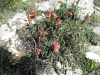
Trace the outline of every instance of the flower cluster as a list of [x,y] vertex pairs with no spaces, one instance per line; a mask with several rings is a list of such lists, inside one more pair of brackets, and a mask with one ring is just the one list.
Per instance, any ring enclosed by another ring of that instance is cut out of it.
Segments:
[[[62,22],[66,21],[68,23],[71,19],[73,15],[74,17],[74,13],[71,11],[66,10],[66,11],[63,12],[62,10],[61,13],[62,11],[65,15],[64,16],[60,14],[57,14],[59,13],[55,10],[51,10],[50,7],[45,13],[45,18],[43,22],[40,23],[42,24],[38,24],[38,22],[36,25],[37,29],[36,29],[34,34],[32,34],[34,37],[37,43],[36,42],[37,47],[36,51],[38,56],[39,56],[46,53],[47,52],[48,52],[47,56],[49,53],[49,49],[44,47],[44,46],[48,45],[44,43],[49,42],[52,44],[49,45],[49,48],[50,46],[52,50],[51,51],[55,53],[59,53],[60,48],[61,50],[60,44],[57,43],[59,43],[58,40],[59,42],[62,38],[56,40],[55,37],[57,38],[61,36],[60,35],[58,32],[63,26]],[[34,9],[30,9],[30,15],[28,15],[28,20],[31,24],[32,20],[36,20],[36,11]],[[65,37],[67,36],[71,39],[75,39],[73,37],[77,36],[72,34],[73,32],[74,34],[74,27],[71,27],[75,24],[69,23],[70,27],[69,29],[72,29],[71,33],[67,35],[63,38],[67,38]],[[88,14],[86,17],[87,20],[90,20],[90,16]],[[47,51],[45,50],[46,51],[43,50],[44,48],[48,50]],[[56,42],[51,43],[53,41],[57,41]],[[67,33],[66,26],[65,28],[65,29]],[[64,32],[64,27],[62,31],[63,32]],[[64,19],[61,17],[65,17]],[[62,34],[62,35],[63,36],[65,34]],[[63,40],[64,41],[66,39],[63,39]],[[80,28],[79,26],[78,28]],[[70,38],[69,36],[70,34]],[[80,32],[80,29],[79,30]]]
[[49,20],[53,18],[53,19],[57,19],[55,23],[55,26],[58,26],[56,27],[60,26],[62,21],[60,20],[62,19],[59,19],[55,11],[50,11],[50,9],[48,9],[46,13],[46,19]]
[[35,18],[36,12],[34,11],[36,10],[30,9],[30,15],[28,15],[27,19],[28,17],[28,22],[32,22],[32,20],[36,20],[36,16]]

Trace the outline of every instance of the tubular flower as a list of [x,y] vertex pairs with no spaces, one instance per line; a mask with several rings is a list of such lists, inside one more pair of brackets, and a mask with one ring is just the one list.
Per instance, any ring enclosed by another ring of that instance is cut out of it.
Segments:
[[54,19],[58,18],[57,17],[57,15],[54,11],[51,13]]
[[41,54],[41,50],[40,49],[36,49],[37,55],[40,55]]
[[41,30],[37,31],[40,33],[39,40],[43,40],[45,36],[47,33],[46,31]]
[[55,25],[57,26],[61,26],[60,25],[62,21],[59,19],[57,20]]
[[46,16],[47,19],[50,19],[51,17],[51,13],[47,13]]
[[88,21],[89,20],[92,18],[88,15],[86,16]]
[[74,15],[73,14],[72,12],[67,12],[66,14],[70,16]]
[[36,14],[35,10],[31,9],[30,10],[30,15],[35,16]]
[[28,22],[32,22],[31,16],[29,14],[28,16],[27,19],[28,17]]
[[32,22],[32,20],[36,20],[36,17],[34,16],[28,15],[27,18],[28,18],[28,22]]
[[58,53],[60,48],[60,45],[54,42],[53,43],[53,52]]

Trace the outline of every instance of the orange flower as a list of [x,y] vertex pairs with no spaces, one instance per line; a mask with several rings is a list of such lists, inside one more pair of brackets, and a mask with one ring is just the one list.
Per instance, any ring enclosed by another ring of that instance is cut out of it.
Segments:
[[57,15],[53,10],[52,15],[55,20],[57,17]]
[[33,16],[37,15],[36,14],[35,10],[31,9],[30,10],[30,14]]
[[74,15],[73,14],[72,12],[67,12],[66,14],[70,16]]
[[47,13],[46,16],[47,19],[50,19],[51,15],[51,13]]
[[28,17],[28,22],[32,22],[31,16],[29,14],[28,16],[27,19]]
[[58,26],[60,25],[62,21],[59,19],[57,20],[55,25]]
[[28,17],[28,22],[32,22],[32,20],[36,20],[36,17],[34,16],[28,15],[27,19]]
[[60,45],[54,42],[53,43],[53,52],[58,53],[60,48]]
[[41,54],[41,50],[40,49],[36,49],[37,53],[37,55],[40,55]]

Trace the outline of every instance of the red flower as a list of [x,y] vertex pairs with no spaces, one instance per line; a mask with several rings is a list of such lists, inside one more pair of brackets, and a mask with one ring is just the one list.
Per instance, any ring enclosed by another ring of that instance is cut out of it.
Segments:
[[88,14],[87,16],[87,20],[90,20],[91,18]]
[[37,55],[40,55],[41,54],[41,50],[39,49],[35,50],[37,51]]
[[53,52],[58,53],[60,48],[60,45],[54,42],[53,45]]
[[35,10],[31,9],[30,10],[30,14],[33,16],[37,15],[36,14]]
[[47,13],[46,16],[47,19],[50,19],[51,15],[51,13]]
[[45,36],[47,33],[47,32],[43,30],[39,30],[38,32],[40,33],[39,40],[43,40]]
[[60,25],[62,21],[59,19],[57,20],[55,25],[58,26]]
[[74,15],[73,14],[72,12],[67,12],[66,14],[70,16]]
[[51,13],[54,19],[58,18],[57,17],[57,15],[54,11]]

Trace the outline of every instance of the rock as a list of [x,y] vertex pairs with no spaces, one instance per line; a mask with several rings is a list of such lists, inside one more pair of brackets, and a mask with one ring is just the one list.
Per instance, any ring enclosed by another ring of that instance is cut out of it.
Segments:
[[40,75],[57,75],[57,74],[54,69],[53,66],[49,65],[48,64]]
[[57,61],[59,62],[56,62],[56,67],[59,69],[63,68],[62,67],[61,62]]
[[0,30],[0,41],[3,43],[0,43],[2,46],[5,45],[5,48],[14,55],[18,57],[21,53],[21,52],[17,50],[19,49],[16,49],[20,46],[18,45],[21,45],[21,41],[22,40],[18,39],[18,35],[16,34],[16,30],[21,28],[27,24],[25,23],[28,23],[26,14],[24,13],[26,12],[18,13],[20,12],[16,13],[14,17],[13,18],[8,20],[7,24],[1,25]]
[[66,75],[82,75],[82,70],[78,68],[79,69],[76,69],[72,70],[72,67],[67,67]]
[[[78,6],[78,10],[79,10],[79,17],[80,17],[80,19],[84,19],[86,17],[87,13],[90,17],[93,13],[94,12],[94,4],[93,4],[93,0],[67,0],[67,2],[66,3],[71,6],[72,4],[76,6],[77,5]],[[79,2],[78,2],[79,1]],[[78,4],[77,4],[78,3]]]
[[75,71],[73,71],[73,75],[82,75],[82,70],[80,69],[75,69]]
[[66,75],[73,75],[72,72],[72,67],[67,67]]
[[97,46],[92,45],[88,46],[88,48],[91,52],[95,52],[100,51],[100,46]]
[[[60,5],[59,1],[60,1],[67,4],[70,8],[71,5],[75,5],[76,7],[76,4],[79,8],[78,7],[79,11],[79,15],[80,19],[84,19],[88,13],[89,16],[91,16],[91,15],[94,11],[94,7],[93,0],[79,0],[79,3],[78,0],[66,0],[68,1],[64,0],[48,0],[50,1],[45,1],[38,3],[34,4],[38,7],[38,11],[39,10],[45,11],[50,8],[52,9],[50,10],[59,9]],[[78,5],[77,3],[78,1]]]
[[42,1],[44,2],[36,3],[35,2],[35,6],[38,7],[37,10],[46,11],[48,9],[49,9],[50,6],[48,1]]
[[98,27],[94,27],[93,29],[93,32],[100,36],[100,27],[96,26]]
[[96,62],[100,62],[100,56],[95,53],[91,52],[86,52],[85,55],[86,53],[86,58],[90,59]]

